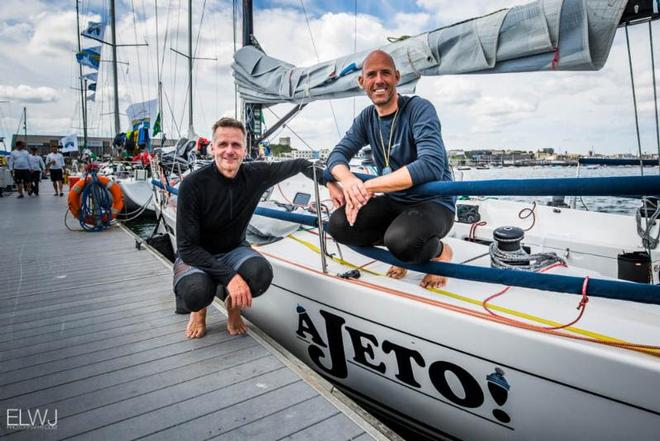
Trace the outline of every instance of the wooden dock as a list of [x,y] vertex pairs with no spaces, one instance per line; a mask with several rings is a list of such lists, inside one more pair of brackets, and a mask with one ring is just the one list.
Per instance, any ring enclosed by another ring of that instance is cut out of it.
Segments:
[[[0,438],[11,440],[38,439],[127,440],[131,439],[212,440],[349,440],[388,439],[393,435],[372,419],[283,351],[260,337],[257,329],[244,336],[230,336],[225,329],[225,316],[216,308],[209,308],[209,332],[205,338],[190,340],[183,335],[188,316],[174,314],[171,268],[149,250],[135,248],[135,238],[118,226],[101,233],[70,232],[65,226],[66,197],[53,196],[49,182],[43,181],[40,197],[17,199],[14,192],[0,199],[0,324]],[[80,228],[69,215],[69,226]]]

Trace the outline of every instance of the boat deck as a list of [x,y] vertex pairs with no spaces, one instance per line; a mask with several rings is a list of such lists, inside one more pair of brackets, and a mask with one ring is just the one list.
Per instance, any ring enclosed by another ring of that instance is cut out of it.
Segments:
[[[246,336],[231,336],[225,330],[225,316],[216,308],[209,308],[209,332],[203,339],[189,340],[183,335],[188,316],[174,314],[170,268],[152,252],[135,248],[135,238],[117,226],[99,234],[68,231],[63,223],[67,197],[54,197],[49,182],[43,181],[40,198],[17,199],[14,192],[0,199],[0,321],[3,325],[0,340],[0,437],[10,440],[29,439],[219,439],[275,440],[283,438],[305,440],[346,440],[387,439],[382,427],[374,427],[353,404],[324,388],[322,380],[290,360],[290,356],[261,338],[255,328]],[[69,215],[69,226],[80,228]]]

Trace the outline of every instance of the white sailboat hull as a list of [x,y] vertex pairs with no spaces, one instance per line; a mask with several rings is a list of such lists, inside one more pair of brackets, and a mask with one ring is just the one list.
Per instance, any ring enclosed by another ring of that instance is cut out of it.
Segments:
[[155,213],[155,208],[152,196],[153,192],[151,187],[151,183],[145,180],[137,180],[133,178],[119,180],[119,183],[124,196],[126,211],[133,212],[140,210],[143,208],[146,213]]
[[[490,440],[623,439],[656,440],[660,429],[660,359],[658,355],[606,345],[607,340],[658,346],[660,338],[660,306],[591,297],[586,313],[579,322],[563,331],[541,331],[540,327],[567,324],[577,316],[578,296],[515,287],[489,304],[504,321],[488,315],[481,303],[504,286],[453,279],[441,290],[427,290],[417,286],[423,275],[413,272],[401,281],[384,277],[387,266],[341,248],[344,261],[359,267],[367,264],[358,281],[335,277],[352,267],[330,260],[327,274],[322,274],[316,234],[301,230],[283,239],[257,248],[273,264],[274,278],[270,289],[245,312],[247,318],[315,370],[342,388],[346,393],[411,429],[431,437]],[[488,266],[487,247],[456,238],[447,239],[455,253],[453,261]],[[176,197],[162,204],[166,229],[175,247]],[[564,275],[602,277],[599,273],[572,265],[552,271]],[[292,191],[306,191],[294,178],[281,184],[270,198]],[[339,256],[337,248],[329,241],[329,252]]]
[[[379,408],[404,424],[433,436],[449,435],[460,439],[527,440],[587,439],[614,440],[628,439],[633,432],[635,439],[655,440],[660,430],[660,398],[656,392],[660,374],[660,363],[652,357],[563,339],[506,326],[385,293],[307,271],[271,258],[275,275],[272,287],[246,314],[248,318],[307,364],[357,398]],[[500,368],[511,388],[498,403],[489,389],[487,377]]]

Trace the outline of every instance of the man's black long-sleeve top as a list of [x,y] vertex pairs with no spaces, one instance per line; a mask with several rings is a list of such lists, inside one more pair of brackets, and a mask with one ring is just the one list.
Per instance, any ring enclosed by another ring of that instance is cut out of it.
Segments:
[[221,174],[214,163],[208,165],[192,173],[183,180],[178,190],[176,232],[178,253],[184,263],[205,271],[216,281],[226,286],[236,273],[234,269],[217,262],[213,255],[231,251],[245,242],[247,226],[264,192],[270,187],[300,172],[312,178],[312,164],[304,158],[276,163],[256,162],[245,163],[241,165],[237,174],[232,180]]

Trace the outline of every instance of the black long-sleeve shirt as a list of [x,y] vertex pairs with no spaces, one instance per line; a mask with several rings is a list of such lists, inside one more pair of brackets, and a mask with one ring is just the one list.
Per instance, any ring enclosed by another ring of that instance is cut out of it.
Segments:
[[215,254],[226,253],[245,243],[247,226],[264,192],[270,187],[300,172],[312,179],[312,164],[304,158],[276,163],[256,162],[245,163],[240,166],[238,173],[232,180],[221,174],[214,163],[208,165],[192,173],[183,180],[178,190],[176,232],[178,253],[184,263],[205,271],[216,281],[226,286],[236,273],[233,268],[221,264],[214,258]]

